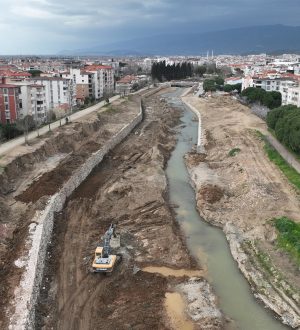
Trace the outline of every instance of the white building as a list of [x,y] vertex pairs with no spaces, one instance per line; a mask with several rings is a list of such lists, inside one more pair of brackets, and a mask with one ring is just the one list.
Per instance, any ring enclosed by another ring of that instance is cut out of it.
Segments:
[[99,99],[107,95],[111,96],[113,94],[114,90],[114,71],[112,67],[111,66],[95,65],[91,65],[84,68],[84,71],[90,73],[94,73],[93,78],[92,76],[93,96],[95,99]]
[[73,87],[73,80],[56,77],[48,78],[50,77],[35,77],[30,80],[34,84],[43,85],[45,88],[45,96],[47,109],[55,111],[61,109],[62,109],[66,112],[71,109],[71,104],[72,106],[76,105],[76,91]]
[[246,76],[242,78],[242,90],[246,89],[250,87],[254,87],[252,76]]
[[65,79],[69,79],[73,81],[73,85],[75,90],[76,90],[76,101],[79,105],[80,104],[84,103],[85,99],[88,98],[94,98],[94,92],[95,88],[94,77],[95,74],[91,72],[85,72],[84,70],[75,68],[70,68],[70,71],[61,73],[60,76]]
[[243,80],[243,78],[241,77],[229,77],[231,78],[226,78],[225,80],[225,84],[231,85],[242,84]]
[[27,81],[17,82],[13,84],[19,86],[19,111],[18,115],[21,120],[23,118],[28,115],[32,116],[35,121],[41,123],[47,121],[48,113],[46,102],[45,86],[38,84],[33,84]]
[[282,80],[280,86],[280,92],[282,96],[282,105],[286,105],[289,104],[289,100],[291,99],[290,88],[296,87],[297,85],[298,84],[294,81],[290,80]]
[[300,86],[295,86],[293,87],[288,87],[286,92],[285,94],[284,101],[281,103],[284,105],[290,104],[295,106],[300,107]]

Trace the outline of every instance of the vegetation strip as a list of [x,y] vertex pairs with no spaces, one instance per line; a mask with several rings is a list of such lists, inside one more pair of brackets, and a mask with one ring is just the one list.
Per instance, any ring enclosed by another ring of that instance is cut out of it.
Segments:
[[265,144],[264,149],[269,158],[273,163],[277,165],[282,172],[287,178],[296,188],[300,190],[300,175],[293,167],[289,165],[277,151],[275,148],[273,148],[266,138],[260,131],[256,131],[261,140],[263,140]]
[[299,265],[300,263],[300,224],[295,222],[290,219],[286,217],[274,218],[273,221],[274,225],[278,232],[277,242],[279,247],[286,251],[296,260]]

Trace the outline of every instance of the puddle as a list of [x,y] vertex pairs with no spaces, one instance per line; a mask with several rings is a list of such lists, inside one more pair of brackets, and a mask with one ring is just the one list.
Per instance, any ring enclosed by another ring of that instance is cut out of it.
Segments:
[[142,269],[142,271],[150,273],[157,273],[162,275],[166,277],[170,276],[179,277],[187,276],[190,277],[196,277],[203,276],[204,274],[204,272],[200,270],[194,270],[178,269],[174,269],[166,267],[158,267],[150,266]]
[[166,293],[165,298],[166,296],[165,303],[165,307],[173,329],[180,330],[192,330],[194,329],[193,322],[187,319],[185,312],[186,305],[182,297],[179,293],[175,292],[173,293]]

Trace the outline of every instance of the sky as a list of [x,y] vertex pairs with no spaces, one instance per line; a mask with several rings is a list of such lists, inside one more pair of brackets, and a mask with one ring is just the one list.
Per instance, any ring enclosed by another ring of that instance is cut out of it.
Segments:
[[295,26],[300,26],[300,0],[145,0],[58,0],[0,0],[0,33],[1,39],[0,54],[55,54],[63,50],[70,50],[81,49],[123,40],[160,34],[194,32],[202,32],[247,26],[281,24]]

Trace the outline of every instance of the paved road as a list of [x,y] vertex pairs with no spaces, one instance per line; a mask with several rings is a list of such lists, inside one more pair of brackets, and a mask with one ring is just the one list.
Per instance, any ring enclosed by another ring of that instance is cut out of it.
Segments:
[[[14,148],[21,145],[25,143],[25,139],[24,136],[20,136],[22,137],[19,137],[4,143],[0,145],[0,155],[2,155]],[[103,107],[106,103],[105,101],[102,101],[93,106],[77,112],[68,117],[72,121],[74,121],[95,111],[98,110]],[[39,134],[40,136],[46,134],[49,130],[48,124],[39,129]],[[60,120],[57,121],[52,123],[51,122],[50,128],[51,126],[51,130],[53,130],[59,127],[60,127]],[[33,139],[37,137],[37,131],[33,131],[28,134],[28,141]],[[120,96],[118,95],[111,98],[110,97],[110,102],[112,102],[120,98]],[[62,125],[65,124],[65,120],[63,118],[61,121]]]
[[298,159],[281,144],[275,137],[270,134],[266,134],[266,137],[269,142],[288,163],[299,173],[300,173],[300,163]]

